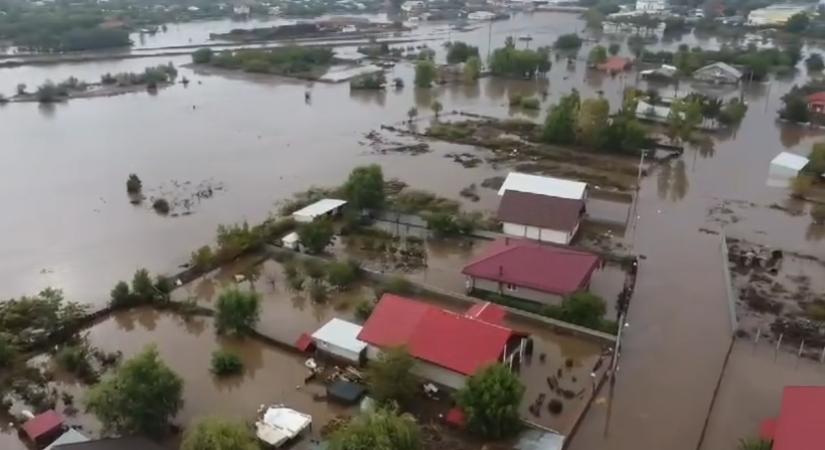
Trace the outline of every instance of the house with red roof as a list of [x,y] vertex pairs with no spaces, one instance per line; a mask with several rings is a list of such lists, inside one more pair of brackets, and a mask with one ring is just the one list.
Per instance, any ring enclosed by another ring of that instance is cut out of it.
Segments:
[[765,420],[760,427],[760,437],[765,440],[773,442],[772,450],[821,450],[825,445],[825,390],[825,386],[789,386],[784,389],[779,416]]
[[602,71],[612,75],[628,70],[632,65],[632,61],[627,58],[616,56],[612,56],[600,64],[598,64],[597,68]]
[[825,91],[824,91],[811,94],[806,97],[807,106],[809,111],[815,113],[820,114],[825,113]]
[[53,410],[48,410],[35,416],[22,424],[22,429],[26,436],[37,445],[42,445],[47,444],[60,436],[63,432],[64,419],[60,414]]
[[383,350],[404,346],[417,361],[412,372],[419,377],[452,389],[460,389],[465,385],[467,378],[486,366],[500,362],[512,365],[517,358],[526,335],[512,330],[503,324],[504,310],[493,304],[475,305],[463,314],[447,310],[419,301],[391,294],[384,294],[358,336],[359,340],[367,343],[367,358],[372,361],[379,359]]
[[588,291],[593,272],[601,266],[601,259],[597,255],[563,246],[545,245],[530,241],[505,238],[492,242],[480,257],[463,268],[462,272],[466,277],[466,287],[469,294],[475,291],[485,291],[545,304],[557,305],[566,297],[578,291]]

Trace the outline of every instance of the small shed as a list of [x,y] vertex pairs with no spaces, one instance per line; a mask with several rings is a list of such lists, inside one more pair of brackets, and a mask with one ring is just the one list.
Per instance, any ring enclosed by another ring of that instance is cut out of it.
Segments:
[[693,72],[693,78],[697,80],[717,84],[735,84],[739,82],[743,75],[742,72],[728,64],[721,62],[716,62],[705,66]]
[[41,444],[55,438],[61,434],[64,420],[60,414],[53,410],[49,410],[37,415],[23,424],[22,428],[28,438],[36,443]]
[[803,156],[788,152],[781,152],[771,161],[768,176],[767,186],[773,187],[788,188],[801,170],[808,164],[809,160]]
[[293,231],[281,238],[281,241],[284,248],[288,248],[294,250],[299,250],[300,246],[300,238],[297,232]]
[[362,326],[337,318],[333,318],[312,334],[312,340],[315,344],[317,349],[330,355],[359,365],[364,361],[367,344],[358,339],[358,335],[362,330]]
[[359,402],[366,392],[366,388],[360,384],[342,380],[337,380],[326,387],[327,397],[339,403],[346,405],[354,405]]
[[627,58],[616,56],[610,56],[607,60],[600,64],[597,65],[598,69],[611,75],[613,75],[628,70],[632,64],[631,60]]
[[340,214],[342,208],[347,202],[343,200],[325,198],[309,205],[293,213],[292,216],[297,222],[304,223],[308,223],[313,221],[320,217],[331,217]]

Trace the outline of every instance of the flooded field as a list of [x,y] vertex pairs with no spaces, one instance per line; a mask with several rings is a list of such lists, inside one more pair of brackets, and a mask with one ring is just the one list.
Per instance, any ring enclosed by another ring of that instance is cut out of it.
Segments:
[[[0,134],[11,138],[0,153],[0,175],[8,187],[0,195],[7,212],[0,219],[0,230],[6,238],[0,253],[0,298],[30,293],[48,285],[64,288],[68,298],[98,305],[105,301],[111,286],[144,265],[153,272],[173,271],[194,249],[213,240],[217,224],[264,219],[276,202],[313,185],[338,185],[354,165],[380,163],[386,175],[461,201],[473,209],[492,210],[497,201],[493,190],[481,189],[478,203],[461,199],[459,190],[508,171],[508,167],[464,168],[444,157],[449,153],[477,150],[448,144],[432,144],[433,152],[417,155],[376,153],[364,143],[364,135],[382,124],[401,122],[412,105],[424,116],[435,97],[449,110],[457,109],[504,118],[519,113],[508,108],[509,92],[541,92],[539,83],[484,79],[476,87],[447,86],[425,91],[409,88],[383,93],[353,94],[346,85],[314,84],[311,104],[304,103],[305,83],[258,77],[217,77],[182,68],[180,72],[192,81],[187,89],[177,84],[154,96],[142,93],[42,107],[30,103],[0,106]],[[808,215],[769,207],[787,204],[788,191],[766,187],[768,162],[782,149],[804,155],[823,134],[775,122],[781,96],[795,83],[805,82],[805,71],[800,69],[794,78],[747,86],[741,91],[750,108],[737,132],[712,136],[711,146],[689,147],[681,158],[657,169],[643,180],[633,221],[623,239],[643,258],[625,332],[624,351],[612,398],[603,390],[569,448],[619,450],[646,448],[695,449],[730,334],[718,236],[699,229],[728,232],[756,242],[824,257],[823,233],[812,226]],[[414,32],[474,43],[485,56],[489,47],[500,47],[508,35],[532,34],[534,46],[551,44],[556,36],[584,28],[574,15],[538,12],[462,33],[439,25]],[[124,187],[128,173],[137,173],[149,189],[175,181],[217,180],[227,188],[189,217],[169,218],[129,204]],[[189,62],[189,56],[0,69],[0,92],[10,93],[20,81],[34,87],[47,79],[94,78],[105,72],[132,71],[171,60],[179,66]],[[549,75],[549,94],[541,110],[575,87],[588,97],[601,91],[614,107],[624,86],[648,87],[632,73],[614,78],[588,73],[580,60],[572,70],[556,61]],[[779,395],[783,379],[766,377],[739,405],[760,407],[760,395]],[[288,335],[322,321],[328,311],[316,312],[307,304],[297,326],[283,325]],[[162,35],[145,46],[180,45],[205,33],[185,30],[164,43]],[[122,347],[136,345],[128,332],[111,329],[108,343]],[[281,308],[292,304],[290,294],[273,292],[272,324]],[[399,76],[412,86],[412,66],[400,63],[388,76]],[[685,43],[714,49],[720,41],[686,35]],[[197,343],[174,319],[158,318],[155,331],[172,326]],[[146,331],[139,340],[160,342],[163,336]],[[673,39],[648,48],[674,48],[682,42]],[[448,252],[442,257],[446,265],[466,256]],[[254,283],[263,292],[269,292],[265,275]],[[445,285],[455,282],[435,274],[429,278]],[[444,58],[440,40],[429,44]],[[134,316],[134,330],[148,329]],[[232,401],[213,393],[216,404]],[[248,413],[240,401],[231,410]],[[199,367],[205,385],[210,375]],[[591,42],[578,53],[583,59]],[[187,408],[188,418],[198,412]]]

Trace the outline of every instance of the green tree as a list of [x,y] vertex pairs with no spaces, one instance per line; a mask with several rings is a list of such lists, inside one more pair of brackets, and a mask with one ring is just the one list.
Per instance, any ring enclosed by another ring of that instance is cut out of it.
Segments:
[[259,446],[251,430],[245,424],[218,418],[206,418],[198,421],[195,425],[188,428],[185,432],[181,446],[181,450],[258,450]]
[[114,307],[128,306],[133,304],[135,302],[135,298],[132,294],[128,283],[121,281],[115,285],[110,294],[110,305]]
[[17,352],[13,345],[9,341],[6,337],[0,334],[0,369],[11,366],[13,361],[16,356]]
[[533,78],[539,73],[546,73],[549,69],[549,52],[544,48],[533,50],[528,49],[520,50],[506,44],[505,47],[494,50],[490,58],[489,63],[490,72],[494,75],[527,79]]
[[254,292],[245,292],[233,288],[223,292],[218,298],[216,306],[215,325],[219,334],[227,333],[237,335],[243,335],[252,330],[258,322],[260,313],[260,297],[258,293]]
[[568,33],[570,34],[565,34],[558,37],[554,44],[554,48],[562,50],[577,50],[582,46],[583,40],[575,33]]
[[411,371],[416,362],[404,347],[385,350],[377,360],[370,363],[367,369],[367,381],[371,393],[377,401],[384,404],[395,401],[402,405],[406,404],[413,399],[417,390],[417,382]]
[[463,70],[463,78],[465,83],[469,83],[474,82],[479,78],[481,71],[481,60],[477,56],[473,56],[468,59],[465,63]]
[[196,251],[191,254],[190,261],[190,265],[196,269],[202,271],[208,269],[214,263],[215,257],[210,246],[204,245]]
[[575,88],[572,93],[562,97],[556,105],[551,108],[548,114],[543,131],[542,137],[545,142],[557,144],[571,144],[575,142],[576,134],[575,126],[579,107],[579,95]]
[[825,60],[824,62],[821,53],[811,53],[805,61],[806,67],[809,72],[822,72],[823,69],[825,69]]
[[183,383],[179,376],[164,364],[154,346],[150,346],[117,369],[113,375],[91,388],[86,397],[86,410],[94,414],[103,425],[105,430],[124,435],[131,434],[142,434],[152,436],[161,436],[167,431],[169,422],[177,413],[183,405],[182,393]]
[[794,15],[789,18],[785,24],[785,30],[791,33],[800,33],[808,28],[810,23],[810,19],[806,13],[802,12]]
[[501,364],[494,364],[479,371],[468,380],[464,388],[456,393],[456,400],[466,415],[468,428],[475,433],[487,438],[498,439],[515,434],[520,429],[520,422],[518,410],[525,390],[518,377]]
[[243,370],[243,362],[237,354],[227,350],[216,350],[211,354],[210,371],[217,376],[227,376],[240,374]]
[[627,40],[627,44],[628,48],[634,55],[638,60],[644,52],[645,46],[645,42],[643,37],[639,35],[631,35]]
[[135,272],[131,285],[132,293],[139,302],[151,302],[158,298],[158,294],[155,289],[154,285],[147,269],[141,268]]
[[771,442],[764,440],[756,438],[748,438],[746,439],[740,439],[738,443],[737,450],[771,450],[772,446]]
[[344,426],[334,432],[330,438],[329,444],[329,450],[418,450],[422,448],[420,431],[413,417],[406,415],[398,415],[386,409],[380,409],[356,417]]
[[432,109],[435,115],[436,119],[438,119],[441,111],[443,110],[443,106],[439,101],[435,100],[431,105],[431,109]]
[[614,42],[609,45],[608,50],[609,54],[613,56],[616,56],[619,52],[621,48],[621,44],[619,43]]
[[601,147],[600,139],[603,135],[603,131],[608,127],[609,104],[607,100],[602,98],[594,98],[582,101],[578,113],[576,121],[576,134],[578,142],[595,147]]
[[418,113],[418,111],[416,107],[412,107],[408,110],[407,114],[408,118],[408,123],[412,124],[413,120],[417,117]]
[[814,143],[811,151],[808,156],[809,162],[803,169],[804,172],[813,176],[818,176],[825,172],[825,142]]
[[142,182],[139,177],[135,174],[129,174],[126,185],[127,187],[127,193],[132,194],[137,194],[141,192],[142,188]]
[[561,320],[590,328],[598,329],[602,324],[603,317],[606,311],[606,305],[603,299],[596,295],[588,292],[577,292],[564,299],[561,306]]
[[213,55],[213,50],[207,47],[205,48],[201,48],[196,50],[192,53],[192,57],[193,63],[198,64],[206,64],[211,62]]
[[588,55],[588,63],[591,65],[597,65],[602,63],[607,60],[607,51],[605,47],[600,45],[595,45],[590,51]]
[[315,221],[304,224],[298,228],[299,243],[305,248],[308,253],[315,254],[320,254],[325,250],[327,246],[331,244],[334,233],[332,225],[328,220],[315,220]]
[[360,268],[357,262],[353,261],[335,261],[328,264],[326,269],[327,279],[330,285],[337,287],[341,289],[349,287],[359,278]]
[[357,167],[352,170],[343,188],[346,198],[352,207],[357,211],[365,209],[379,209],[383,207],[385,201],[384,182],[383,173],[380,165],[375,164],[371,165]]
[[468,59],[473,57],[478,58],[479,54],[478,47],[472,46],[462,42],[451,42],[447,44],[447,62],[450,64],[454,64],[466,62]]
[[415,70],[415,77],[414,82],[416,87],[423,88],[427,88],[431,87],[436,75],[436,68],[433,62],[426,60],[421,60],[416,63]]
[[799,123],[806,123],[810,121],[810,117],[807,103],[805,98],[792,90],[782,98],[784,106],[779,113],[781,117],[789,121]]
[[590,29],[597,30],[602,29],[603,23],[605,16],[602,12],[595,8],[591,8],[583,13],[583,18],[585,19],[586,27]]

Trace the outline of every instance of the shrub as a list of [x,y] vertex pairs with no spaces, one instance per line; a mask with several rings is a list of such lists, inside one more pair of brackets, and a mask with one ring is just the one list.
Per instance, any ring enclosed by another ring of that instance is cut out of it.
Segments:
[[327,296],[327,291],[326,286],[322,283],[312,283],[309,290],[310,298],[315,302],[322,302],[326,300]]
[[224,292],[219,296],[216,307],[215,325],[219,334],[228,333],[238,335],[242,335],[248,333],[257,323],[259,319],[260,309],[260,298],[258,294],[254,292],[243,292],[236,289],[231,289]]
[[316,254],[323,252],[326,247],[331,243],[334,233],[333,228],[331,223],[325,220],[318,220],[303,225],[299,228],[298,232],[300,243],[309,253]]
[[364,322],[370,317],[375,307],[375,303],[368,299],[364,299],[357,304],[354,313],[355,316],[359,321]]
[[97,375],[91,365],[89,360],[90,354],[88,346],[84,344],[72,345],[63,347],[57,354],[55,359],[59,365],[69,372],[88,383],[94,383],[97,379]]
[[325,275],[325,268],[323,262],[315,258],[307,257],[302,262],[305,273],[312,279],[317,282],[319,280]]
[[204,245],[196,251],[192,253],[190,260],[190,265],[196,269],[201,271],[205,270],[209,268],[213,265],[215,257],[210,246]]
[[540,101],[536,98],[523,98],[520,104],[522,108],[530,110],[536,110],[540,109]]
[[820,225],[825,224],[825,204],[818,203],[813,205],[810,211],[811,218],[816,224]]
[[15,349],[12,345],[4,336],[0,335],[0,368],[9,367],[12,363],[17,353]]
[[421,60],[416,63],[415,70],[415,77],[414,82],[416,87],[423,88],[430,88],[436,76],[436,67],[431,61],[425,60]]
[[201,48],[196,50],[192,53],[192,57],[193,63],[198,64],[206,64],[211,62],[214,53],[212,49],[207,47],[208,48]]
[[379,297],[385,293],[391,293],[399,295],[408,295],[412,293],[414,286],[409,280],[401,276],[394,276],[391,278],[383,282],[380,286],[376,293]]
[[165,215],[169,213],[171,208],[169,202],[163,198],[159,198],[154,201],[152,206],[155,211],[160,214]]
[[340,288],[345,288],[349,286],[357,280],[359,275],[359,267],[356,261],[336,261],[327,265],[327,281],[333,286]]
[[243,363],[239,356],[227,350],[217,350],[212,353],[211,360],[211,372],[219,377],[224,376],[240,374],[243,370]]
[[158,299],[159,294],[155,289],[155,287],[147,270],[142,268],[136,271],[133,277],[131,288],[133,294],[138,302],[152,302]]
[[128,306],[135,303],[135,297],[131,293],[129,286],[126,282],[120,281],[115,285],[110,294],[110,305],[114,307]]
[[127,192],[131,194],[137,194],[141,192],[142,188],[142,182],[139,177],[135,174],[129,174],[126,185],[127,187]]

